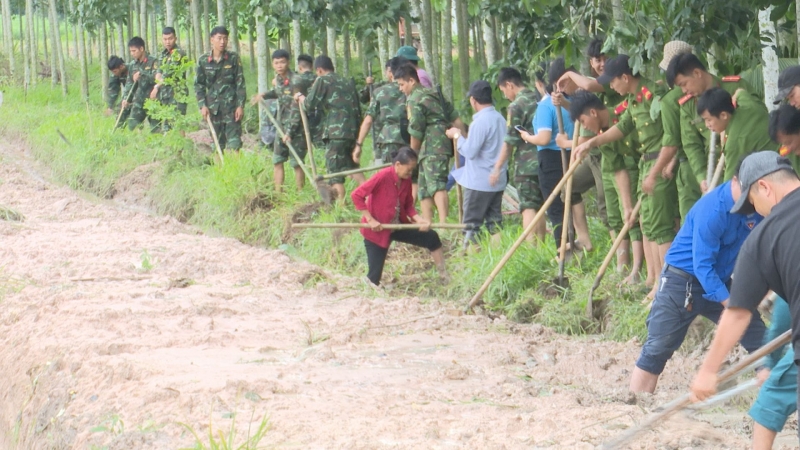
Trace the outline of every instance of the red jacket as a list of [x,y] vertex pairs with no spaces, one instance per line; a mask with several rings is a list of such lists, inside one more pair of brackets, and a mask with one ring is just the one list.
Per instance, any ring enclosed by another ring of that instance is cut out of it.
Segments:
[[[411,218],[417,215],[412,196],[411,179],[400,180],[392,166],[380,171],[350,194],[356,209],[360,211],[367,210],[379,222],[383,224],[390,224],[395,216],[395,209],[399,204],[399,223],[412,223]],[[366,227],[360,230],[364,238],[383,248],[389,248],[391,237],[391,230],[385,230],[377,232]],[[362,217],[362,224],[367,221]]]

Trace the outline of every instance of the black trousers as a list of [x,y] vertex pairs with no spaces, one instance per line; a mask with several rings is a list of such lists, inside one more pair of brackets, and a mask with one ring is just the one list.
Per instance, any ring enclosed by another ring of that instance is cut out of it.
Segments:
[[[557,185],[561,180],[564,174],[562,165],[561,152],[557,150],[541,150],[537,153],[539,165],[539,183],[542,194],[545,200],[551,195]],[[565,206],[561,196],[557,196],[547,210],[547,215],[552,225],[553,233],[557,248],[560,248],[561,242],[561,233]],[[583,197],[578,193],[573,193],[571,197],[573,205],[581,202]],[[571,152],[567,151],[567,160],[569,161]]]
[[[431,230],[424,232],[414,229],[409,230],[397,230],[392,232],[390,242],[397,241],[428,249],[430,251],[435,251],[442,247],[441,241],[438,235],[435,231]],[[368,272],[367,277],[374,285],[379,285],[389,248],[384,248],[366,239],[364,241],[367,255],[368,265]]]
[[493,234],[498,231],[502,221],[502,205],[503,191],[495,192],[486,192],[463,188],[464,194],[463,205],[464,213],[463,222],[475,227],[465,233],[467,242],[475,242],[477,235],[484,227],[489,234]]

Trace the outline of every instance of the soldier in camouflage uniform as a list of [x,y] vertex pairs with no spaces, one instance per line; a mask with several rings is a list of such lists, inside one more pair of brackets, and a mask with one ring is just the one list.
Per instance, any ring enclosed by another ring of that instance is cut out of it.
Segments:
[[[508,67],[500,70],[498,77],[498,87],[504,95],[511,103],[507,109],[507,130],[503,147],[490,177],[490,182],[493,186],[499,181],[498,176],[504,165],[514,151],[514,171],[513,184],[516,188],[519,196],[519,209],[522,215],[523,228],[527,227],[543,204],[543,197],[539,185],[537,147],[522,140],[516,127],[527,129],[531,126],[537,106],[536,94],[524,85],[520,72],[513,68]],[[546,222],[541,220],[528,239],[530,243],[535,243],[535,239],[544,240],[546,232]]]
[[446,188],[450,167],[449,161],[454,154],[452,142],[445,133],[452,124],[463,130],[463,126],[453,110],[434,90],[421,87],[415,66],[406,63],[392,73],[401,91],[406,95],[409,125],[410,147],[419,153],[419,175],[418,192],[422,207],[422,216],[432,221],[434,205],[438,211],[440,224],[446,222],[448,207],[448,195]]
[[[160,55],[160,66],[157,76],[156,74],[157,83],[155,87],[158,93],[157,97],[161,104],[166,105],[174,105],[181,115],[185,115],[187,108],[185,101],[178,101],[175,97],[176,92],[181,100],[188,99],[188,88],[186,80],[186,69],[187,57],[185,52],[181,48],[177,46],[175,29],[171,27],[165,27],[162,31],[162,42],[164,47]],[[169,128],[169,124],[164,124],[165,129]]]
[[292,109],[298,110],[293,114],[299,118],[299,111],[298,106],[293,100],[295,75],[289,68],[290,53],[283,49],[278,49],[272,53],[272,66],[276,73],[272,89],[264,93],[256,93],[251,101],[251,105],[256,105],[262,100],[277,99],[277,113],[275,117],[286,135],[286,139],[275,139],[273,151],[273,174],[276,190],[280,191],[285,179],[284,165],[288,160],[294,171],[297,189],[302,189],[304,185],[304,173],[299,163],[289,151],[286,141],[290,141],[301,160],[305,159],[307,152],[307,146],[301,122],[297,127],[291,124]]
[[[159,69],[159,60],[155,57],[146,53],[144,40],[139,37],[134,37],[129,42],[129,49],[132,60],[129,65],[127,79],[123,93],[122,108],[131,108],[127,121],[129,129],[133,130],[149,117],[144,107],[146,100],[155,92],[156,76]],[[125,100],[133,88],[131,103]],[[156,123],[152,120],[151,126],[155,132]]]
[[[680,124],[682,145],[690,166],[702,191],[706,191],[709,180],[707,180],[708,154],[711,131],[706,127],[703,119],[697,113],[697,99],[706,91],[714,87],[721,87],[732,95],[738,90],[742,90],[738,96],[749,96],[754,104],[759,102],[746,82],[738,76],[728,76],[719,78],[709,73],[697,57],[689,52],[675,57],[670,61],[667,72],[667,76],[672,78],[685,95],[679,98],[674,99],[680,107]],[[717,142],[717,157],[720,153],[721,145]],[[727,163],[735,166],[739,161],[729,161]],[[766,112],[766,106],[762,111]]]
[[407,128],[406,98],[394,81],[392,73],[392,67],[400,58],[395,57],[386,62],[385,74],[389,82],[374,91],[374,95],[368,108],[360,130],[356,146],[353,150],[353,159],[358,165],[361,154],[361,144],[364,140],[371,127],[374,128],[373,157],[375,165],[391,162],[393,153],[397,151],[402,147],[408,145],[403,128]]
[[224,149],[237,151],[242,147],[241,134],[242,129],[241,123],[244,113],[244,107],[246,100],[246,88],[241,61],[237,53],[227,51],[229,31],[224,27],[220,26],[211,30],[210,37],[212,51],[199,57],[194,88],[200,112],[204,119],[210,118],[219,141],[220,147]]
[[[128,74],[128,68],[122,59],[117,56],[111,56],[108,61],[107,65],[111,75],[106,89],[107,95],[107,108],[104,114],[109,115],[114,114],[118,100],[120,100],[120,95],[125,86]],[[120,123],[125,123],[130,110],[127,108],[120,119]]]
[[[303,85],[307,84],[310,89],[316,79],[316,75],[313,69],[313,59],[310,55],[302,54],[297,57],[296,71],[297,75],[303,80]],[[311,136],[314,148],[323,148],[322,138],[321,115],[317,110],[306,110],[307,119],[308,119]],[[302,94],[307,95],[307,90]]]
[[[333,63],[329,57],[322,55],[317,57],[314,64],[317,78],[306,96],[301,93],[295,94],[295,98],[309,110],[318,109],[323,116],[322,122],[324,127],[323,138],[326,150],[325,158],[327,171],[331,174],[337,173],[355,168],[351,155],[360,121],[358,97],[357,93],[349,82],[335,73]],[[338,198],[341,202],[345,202],[344,176],[330,178],[330,183],[336,192]],[[350,175],[359,185],[365,181],[363,174]]]

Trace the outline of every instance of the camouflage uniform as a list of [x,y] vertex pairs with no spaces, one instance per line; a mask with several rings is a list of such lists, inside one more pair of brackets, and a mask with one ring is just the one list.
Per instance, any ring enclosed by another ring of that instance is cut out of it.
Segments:
[[[296,75],[288,70],[286,77],[276,74],[274,87],[261,96],[266,100],[277,99],[277,110],[276,119],[286,135],[290,136],[292,145],[301,160],[305,159],[307,152],[307,147],[301,121],[298,127],[292,125],[292,114],[299,120],[299,108],[293,98],[293,85]],[[273,143],[273,157],[272,161],[274,165],[282,164],[289,161],[292,167],[298,167],[299,163],[291,154],[286,144],[278,136]]]
[[185,115],[187,110],[187,104],[178,102],[175,98],[176,92],[183,98],[188,98],[188,87],[186,81],[186,72],[180,73],[178,71],[181,66],[185,64],[187,60],[186,53],[178,47],[168,50],[162,50],[161,55],[161,65],[159,72],[167,82],[159,87],[158,98],[163,105],[175,105],[180,114]]
[[[359,92],[359,99],[361,103],[368,104],[371,102],[372,98],[370,90],[370,85],[366,84]],[[378,89],[388,84],[388,83],[384,81],[380,81],[372,84],[372,93],[377,92]]]
[[[321,116],[317,110],[306,109],[307,118],[313,145],[316,147],[322,147],[322,143]],[[317,77],[312,71],[302,73],[296,73],[292,80],[293,88],[293,94],[300,93],[306,96]],[[302,119],[299,114],[299,109],[293,110],[297,113],[292,122],[293,126],[298,126],[302,127]]]
[[[305,100],[305,107],[309,110],[318,110],[322,116],[323,141],[326,149],[326,164],[328,173],[336,173],[352,169],[356,167],[352,159],[351,153],[354,146],[360,123],[360,118],[358,112],[358,94],[352,87],[351,83],[334,72],[330,72],[317,78],[311,88]],[[344,184],[344,176],[330,179],[330,184]]]
[[403,138],[402,128],[407,125],[406,106],[406,99],[396,83],[388,83],[374,90],[374,94],[366,113],[373,118],[373,129],[376,142],[373,143],[374,154],[372,158],[386,162],[390,162],[392,153],[402,147],[409,144]]
[[[106,89],[107,91],[107,105],[108,109],[116,111],[117,102],[120,98],[121,93],[124,89],[127,80],[127,76],[118,77],[112,73],[109,78],[109,81]],[[120,119],[119,123],[123,124],[126,122],[130,112],[130,108],[124,110]]]
[[212,53],[205,54],[199,58],[196,71],[195,90],[199,108],[208,107],[212,124],[219,140],[220,147],[224,149],[238,150],[242,147],[241,134],[241,121],[235,121],[235,110],[240,107],[244,108],[246,97],[246,87],[241,62],[237,53],[226,51],[218,62],[213,60]]
[[519,92],[507,109],[507,133],[504,140],[510,150],[514,148],[514,185],[517,189],[520,201],[519,207],[520,211],[528,209],[539,210],[543,203],[543,198],[539,184],[537,147],[522,140],[515,126],[520,126],[526,129],[530,129],[538,103],[534,92],[526,88]]
[[446,130],[456,118],[453,109],[447,105],[443,106],[442,100],[434,90],[418,85],[408,97],[407,104],[409,124],[408,129],[409,135],[422,141],[422,146],[419,153],[419,199],[432,198],[437,191],[445,191],[450,168],[449,160],[454,154],[452,142],[445,134]]
[[[145,55],[142,61],[132,60],[128,65],[128,75],[123,94],[123,99],[127,98],[132,88],[134,90],[131,101],[131,110],[127,121],[129,129],[133,130],[149,116],[144,108],[145,102],[149,97],[152,90],[155,85],[155,76],[159,68],[159,60],[151,55]],[[140,73],[138,81],[134,87],[133,74]],[[151,125],[155,126],[155,122]]]

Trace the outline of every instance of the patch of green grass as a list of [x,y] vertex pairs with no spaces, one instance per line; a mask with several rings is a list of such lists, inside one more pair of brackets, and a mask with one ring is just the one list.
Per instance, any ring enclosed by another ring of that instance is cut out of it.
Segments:
[[208,433],[202,437],[195,429],[184,423],[178,423],[183,427],[195,438],[195,445],[181,450],[256,450],[265,447],[260,447],[259,444],[269,430],[269,418],[266,414],[253,430],[251,424],[255,415],[254,409],[247,427],[246,433],[242,434],[236,423],[236,413],[230,413],[231,423],[230,427],[226,433],[219,429],[214,430],[212,420],[209,421]]

